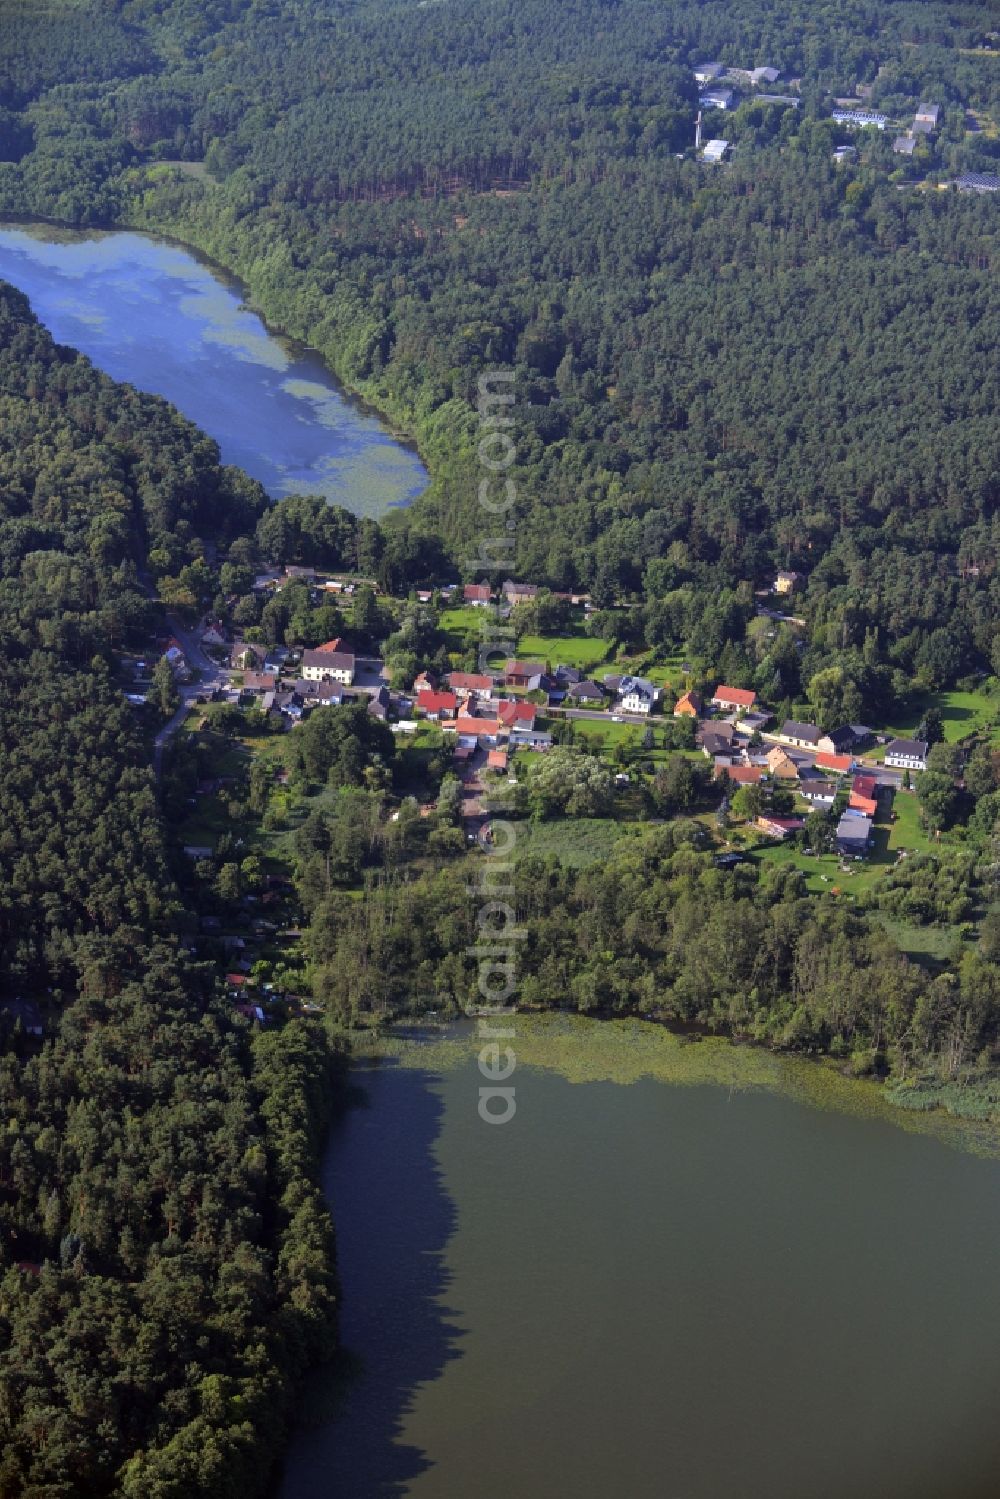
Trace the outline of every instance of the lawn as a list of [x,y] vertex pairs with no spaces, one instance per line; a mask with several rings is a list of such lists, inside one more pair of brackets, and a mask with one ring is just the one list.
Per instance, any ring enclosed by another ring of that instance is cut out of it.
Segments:
[[588,635],[582,625],[566,635],[525,635],[518,641],[517,652],[518,659],[547,661],[553,666],[560,664],[577,668],[586,672],[592,671],[596,665],[605,661],[609,652],[609,643],[599,638]]
[[982,691],[964,691],[954,689],[924,695],[914,700],[907,714],[897,722],[887,727],[884,732],[899,737],[913,737],[927,709],[934,707],[941,712],[946,742],[955,742],[989,725],[996,726],[1000,735],[1000,698]]
[[442,610],[439,616],[439,627],[448,634],[464,637],[469,632],[480,635],[486,622],[495,619],[495,611],[471,606],[459,606]]
[[632,744],[637,748],[641,745],[644,726],[626,723],[614,723],[610,714],[599,720],[575,718],[571,720],[578,742],[598,738],[603,739],[603,749],[610,749],[620,743]]

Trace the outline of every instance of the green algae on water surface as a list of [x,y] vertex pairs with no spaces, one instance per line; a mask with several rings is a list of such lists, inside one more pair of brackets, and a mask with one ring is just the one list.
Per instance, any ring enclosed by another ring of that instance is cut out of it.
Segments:
[[[844,1076],[830,1063],[785,1055],[715,1037],[691,1038],[639,1019],[599,1020],[568,1014],[539,1015],[518,1013],[493,1023],[513,1030],[513,1036],[502,1044],[513,1048],[518,1069],[527,1067],[555,1071],[572,1083],[608,1082],[626,1086],[648,1077],[670,1085],[723,1087],[734,1092],[761,1090],[782,1094],[805,1106],[880,1120],[914,1133],[933,1136],[954,1147],[1000,1159],[1000,1126],[983,1118],[960,1118],[941,1109],[914,1111],[878,1082]],[[475,1024],[429,1028],[424,1035],[385,1033],[380,1038],[357,1041],[357,1054],[394,1059],[398,1064],[443,1072],[468,1063],[482,1045]]]

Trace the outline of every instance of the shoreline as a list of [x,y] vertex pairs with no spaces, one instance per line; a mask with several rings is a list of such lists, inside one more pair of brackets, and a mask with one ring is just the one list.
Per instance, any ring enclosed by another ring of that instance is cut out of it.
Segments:
[[[748,1039],[644,1016],[586,1014],[555,1010],[519,1010],[518,1065],[547,1067],[575,1082],[608,1081],[629,1084],[647,1076],[671,1086],[708,1085],[739,1091],[765,1090],[817,1109],[878,1119],[908,1133],[933,1136],[966,1153],[1000,1159],[1000,1119],[981,1119],[953,1112],[941,1101],[925,1107],[908,1107],[876,1076],[851,1076],[832,1056],[781,1051]],[[420,1052],[426,1065],[428,1049],[445,1065],[453,1066],[471,1054],[472,1018],[460,1016],[429,1022],[420,1017],[402,1016],[379,1034],[360,1031],[349,1032],[349,1066],[383,1058],[403,1058]]]

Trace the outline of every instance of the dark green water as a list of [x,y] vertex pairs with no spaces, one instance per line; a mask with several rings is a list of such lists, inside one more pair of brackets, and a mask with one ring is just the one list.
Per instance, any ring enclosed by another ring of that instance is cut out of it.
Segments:
[[409,502],[424,488],[427,475],[416,454],[393,439],[376,417],[346,399],[317,355],[272,335],[257,316],[242,307],[239,291],[186,251],[138,233],[75,234],[34,227],[0,226],[0,276],[27,294],[34,311],[58,341],[79,349],[111,377],[166,398],[218,442],[223,461],[243,467],[276,498],[289,493],[318,493],[361,514],[375,516]]
[[477,1117],[479,1078],[470,1046],[468,1062],[440,1073],[386,1061],[356,1069],[357,1101],[333,1129],[324,1182],[337,1222],[345,1305],[343,1336],[357,1367],[339,1406],[314,1387],[310,1425],[297,1431],[279,1490],[281,1499],[511,1499],[847,1499],[985,1499],[1000,1492],[1000,1165],[875,1119],[816,1110],[775,1094],[653,1081],[571,1083],[554,1071],[518,1067],[516,1119],[490,1128]]

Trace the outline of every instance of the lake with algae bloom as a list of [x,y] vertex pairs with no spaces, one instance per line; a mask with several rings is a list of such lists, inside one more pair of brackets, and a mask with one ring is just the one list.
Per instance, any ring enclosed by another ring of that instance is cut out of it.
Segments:
[[218,443],[223,462],[239,466],[261,482],[273,499],[292,493],[318,494],[361,515],[376,517],[411,502],[427,484],[427,474],[415,452],[392,436],[379,418],[346,396],[317,354],[273,334],[242,302],[239,289],[188,251],[144,234],[123,231],[76,233],[47,226],[0,225],[0,277],[27,294],[35,314],[59,342],[77,348],[110,376],[167,399]]
[[284,1499],[466,1499],[721,1499],[976,1499],[997,1493],[1000,1468],[1000,1152],[996,1130],[895,1108],[872,1083],[844,1080],[828,1069],[711,1039],[690,1042],[643,1022],[513,1016],[517,1113],[505,1126],[488,1126],[479,1115],[478,1037],[472,1024],[389,1038],[356,1058],[325,1157],[324,1184],[336,1221],[344,1300],[342,1361],[312,1383],[277,1492]]

